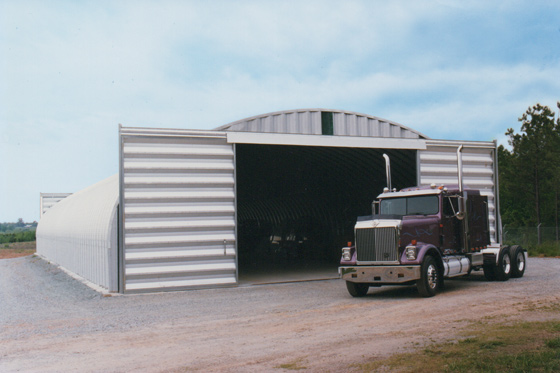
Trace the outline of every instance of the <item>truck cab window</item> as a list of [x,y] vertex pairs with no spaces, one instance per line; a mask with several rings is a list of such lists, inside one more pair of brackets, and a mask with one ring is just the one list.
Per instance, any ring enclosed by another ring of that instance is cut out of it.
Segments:
[[407,197],[389,198],[381,200],[380,207],[380,214],[407,215],[432,215],[438,213],[439,209],[438,197],[434,195],[432,196],[421,196]]
[[386,199],[381,201],[380,208],[380,213],[383,214],[406,215],[406,198],[395,198],[391,199]]
[[444,216],[450,217],[455,216],[455,215],[458,211],[458,198],[447,197],[443,197],[443,212]]

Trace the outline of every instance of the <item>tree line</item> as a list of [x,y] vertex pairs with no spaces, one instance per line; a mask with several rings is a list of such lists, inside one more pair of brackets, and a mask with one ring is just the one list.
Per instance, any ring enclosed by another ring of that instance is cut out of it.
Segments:
[[36,239],[36,231],[34,230],[30,230],[26,231],[13,233],[6,233],[0,234],[0,244],[2,243],[25,242],[35,241]]
[[[499,183],[502,224],[512,227],[535,227],[539,225],[558,228],[560,180],[560,120],[552,109],[538,103],[530,108],[518,119],[522,126],[518,133],[511,128],[507,130],[509,149],[502,145],[498,147]],[[556,104],[560,110],[560,101]]]
[[15,223],[0,223],[0,243],[24,242],[35,241],[36,235],[37,222],[29,223],[25,223],[21,218]]

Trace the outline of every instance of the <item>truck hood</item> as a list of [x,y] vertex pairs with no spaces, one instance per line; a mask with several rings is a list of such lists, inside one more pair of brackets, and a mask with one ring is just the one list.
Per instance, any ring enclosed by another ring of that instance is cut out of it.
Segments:
[[356,229],[367,228],[380,228],[399,227],[403,221],[400,219],[390,219],[374,218],[370,220],[358,220],[355,226]]

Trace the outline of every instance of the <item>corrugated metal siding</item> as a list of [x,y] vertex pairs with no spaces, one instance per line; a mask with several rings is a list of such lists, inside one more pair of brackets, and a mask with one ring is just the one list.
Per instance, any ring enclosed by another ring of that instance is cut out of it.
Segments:
[[121,198],[123,209],[123,265],[122,269],[124,292],[163,291],[237,284],[236,250],[234,150],[232,144],[228,144],[224,133],[193,131],[121,128]]
[[58,202],[72,194],[73,193],[40,193],[40,216],[42,217],[44,213]]
[[383,119],[354,112],[324,109],[302,109],[270,113],[248,118],[219,127],[215,130],[222,131],[249,132],[320,135],[322,135],[321,112],[333,113],[334,135],[339,136],[377,137],[388,138],[426,139],[426,136],[400,124]]
[[496,191],[496,183],[494,175],[494,162],[495,144],[486,142],[427,141],[427,149],[419,152],[419,185],[428,185],[433,184],[458,185],[457,150],[462,143],[464,147],[462,152],[463,168],[463,186],[473,189],[479,189],[483,195],[488,197],[490,227],[492,244],[497,242],[497,215],[495,199]]
[[37,230],[37,253],[42,256],[72,272],[110,291],[118,291],[117,270],[118,220],[117,215],[119,186],[117,174],[72,195],[55,204],[40,220]]

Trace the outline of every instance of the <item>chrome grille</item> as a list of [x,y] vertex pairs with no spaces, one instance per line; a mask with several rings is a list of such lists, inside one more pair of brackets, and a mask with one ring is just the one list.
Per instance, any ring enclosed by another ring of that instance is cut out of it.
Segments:
[[356,244],[357,260],[365,262],[381,262],[398,261],[398,234],[396,228],[392,227],[387,228],[364,228],[356,229]]

